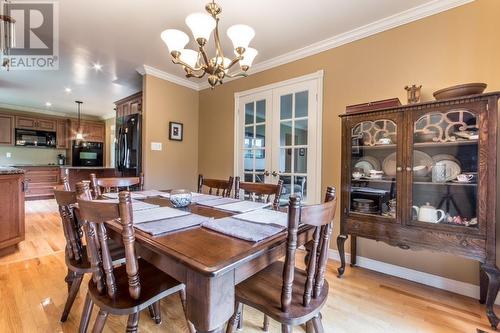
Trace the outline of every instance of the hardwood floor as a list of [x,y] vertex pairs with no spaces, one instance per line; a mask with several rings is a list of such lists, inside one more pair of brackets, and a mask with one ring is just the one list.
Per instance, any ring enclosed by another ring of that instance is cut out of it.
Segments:
[[[344,279],[336,279],[337,262],[331,261],[328,266],[327,278],[331,287],[328,301],[322,312],[325,332],[385,332],[418,333],[438,332],[455,333],[462,332],[475,333],[478,329],[488,332],[493,332],[489,327],[484,308],[476,300],[360,268],[347,268]],[[0,258],[0,332],[77,332],[88,279],[84,283],[67,322],[62,325],[59,320],[67,294],[64,278],[66,274],[64,259],[64,240],[55,202],[51,200],[26,202],[26,241],[21,243],[17,251]],[[175,295],[162,301],[163,322],[156,326],[145,310],[141,315],[140,332],[188,332],[179,299]],[[245,306],[243,332],[254,333],[261,332],[263,315]],[[126,318],[110,316],[104,332],[125,332]],[[282,332],[277,324],[271,320],[270,332]],[[305,332],[299,326],[293,332]]]

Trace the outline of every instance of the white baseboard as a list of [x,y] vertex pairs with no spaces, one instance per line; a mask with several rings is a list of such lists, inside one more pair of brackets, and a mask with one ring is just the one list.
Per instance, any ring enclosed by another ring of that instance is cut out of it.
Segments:
[[[356,261],[357,266],[404,279],[437,288],[473,298],[479,299],[479,286],[427,273],[387,263],[371,259],[365,257],[357,256]],[[340,261],[338,250],[330,249],[329,252],[329,258],[338,261]],[[346,263],[350,263],[350,254],[346,253]],[[500,297],[497,297],[495,304],[500,305]]]

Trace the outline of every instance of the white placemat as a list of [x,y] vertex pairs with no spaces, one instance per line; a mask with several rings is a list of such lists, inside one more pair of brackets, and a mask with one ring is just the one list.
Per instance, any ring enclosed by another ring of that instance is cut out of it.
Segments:
[[202,224],[202,226],[211,230],[230,236],[253,242],[257,242],[275,235],[285,229],[280,226],[268,224],[256,223],[241,220],[230,217],[212,220]]
[[219,199],[223,197],[218,196],[205,194],[199,193],[192,193],[192,201],[193,203],[197,203],[205,201]]
[[133,220],[134,224],[137,224],[147,222],[162,220],[177,217],[189,215],[191,213],[168,207],[159,207],[161,208],[156,208],[138,211],[134,211]]
[[247,221],[266,224],[275,224],[280,226],[287,227],[288,225],[288,216],[286,213],[274,210],[268,209],[259,209],[253,211],[235,215],[232,217],[234,218]]
[[204,200],[200,202],[197,202],[198,205],[201,205],[211,207],[217,207],[224,204],[235,203],[242,201],[240,200],[229,198],[216,198],[218,199]]
[[149,222],[145,222],[134,226],[134,227],[147,233],[153,236],[163,235],[163,234],[181,230],[201,225],[201,224],[210,220],[212,218],[193,214],[185,216],[177,217],[157,221]]
[[237,212],[242,213],[264,208],[268,207],[272,204],[270,203],[266,203],[250,201],[236,201],[238,202],[234,202],[225,204],[222,204],[215,206],[219,209],[225,210],[233,212]]

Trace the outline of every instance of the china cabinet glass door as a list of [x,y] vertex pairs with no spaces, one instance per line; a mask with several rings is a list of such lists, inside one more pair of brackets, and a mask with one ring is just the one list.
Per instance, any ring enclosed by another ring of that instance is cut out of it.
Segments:
[[391,222],[400,222],[400,192],[402,181],[402,158],[403,140],[402,117],[401,113],[389,113],[377,115],[353,117],[348,129],[351,139],[349,169],[347,176],[350,184],[349,201],[349,214],[360,214],[373,217],[373,219]]
[[409,192],[408,219],[411,224],[449,228],[464,227],[472,231],[478,231],[478,192],[479,160],[479,114],[467,109],[449,109],[438,112],[426,112],[415,113],[412,120],[409,136],[413,143],[409,174]]

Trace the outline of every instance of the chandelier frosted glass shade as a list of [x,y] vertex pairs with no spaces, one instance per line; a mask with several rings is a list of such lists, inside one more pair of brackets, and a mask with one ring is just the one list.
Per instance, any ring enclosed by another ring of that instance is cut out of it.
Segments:
[[258,52],[256,49],[248,47],[245,51],[243,57],[244,58],[240,60],[240,66],[246,66],[248,67],[252,66],[253,62],[255,58],[258,54]]
[[[234,48],[235,57],[231,59],[224,56],[224,52],[221,43],[219,31],[219,16],[222,11],[221,7],[213,0],[205,6],[206,13],[194,13],[187,16],[185,23],[190,29],[198,47],[197,51],[185,48],[189,42],[189,38],[184,32],[174,29],[169,29],[162,32],[161,37],[166,44],[172,57],[172,63],[181,65],[185,72],[186,77],[191,78],[201,78],[206,75],[210,86],[212,89],[218,84],[222,84],[225,78],[246,77],[249,69],[258,53],[258,51],[248,46],[255,35],[255,31],[249,26],[240,24],[231,26],[227,32],[228,37],[232,40]],[[209,56],[207,50],[207,44],[212,34],[215,46],[215,55]],[[237,64],[239,64],[238,72],[229,73],[231,68],[238,68]]]
[[194,13],[186,17],[185,24],[189,27],[192,32],[194,39],[197,41],[202,38],[205,42],[209,40],[210,36],[215,28],[216,26],[216,22],[214,18],[207,14],[203,13]]
[[178,52],[184,49],[189,41],[189,36],[185,33],[179,30],[173,29],[167,29],[161,33],[161,37],[163,41],[164,41],[168,48],[170,53],[174,52]]
[[227,31],[227,34],[233,43],[234,49],[238,49],[241,48],[246,49],[255,35],[254,29],[246,25],[239,24],[231,26]]
[[184,62],[191,67],[194,68],[197,66],[199,52],[189,49],[184,49],[180,51],[180,60]]

